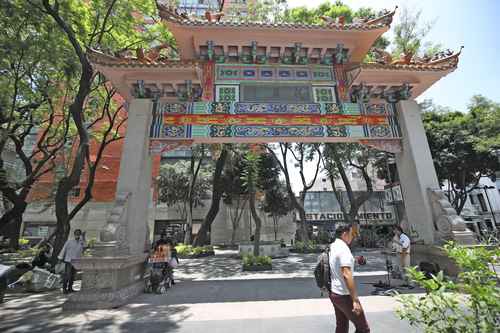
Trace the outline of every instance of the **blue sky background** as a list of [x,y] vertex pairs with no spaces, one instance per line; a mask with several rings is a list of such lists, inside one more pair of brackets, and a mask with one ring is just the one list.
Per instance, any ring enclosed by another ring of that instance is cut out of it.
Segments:
[[[457,70],[439,81],[416,100],[431,99],[437,104],[465,111],[471,97],[476,94],[480,94],[500,103],[500,1],[494,0],[399,0],[343,0],[348,5],[354,9],[361,7],[370,7],[380,9],[393,9],[397,4],[400,10],[403,5],[410,9],[422,9],[421,19],[426,22],[436,20],[435,25],[426,40],[440,43],[446,48],[458,50],[462,44],[464,47]],[[288,0],[289,7],[303,6],[314,7],[325,0]],[[398,20],[397,14],[392,26],[396,24]]]

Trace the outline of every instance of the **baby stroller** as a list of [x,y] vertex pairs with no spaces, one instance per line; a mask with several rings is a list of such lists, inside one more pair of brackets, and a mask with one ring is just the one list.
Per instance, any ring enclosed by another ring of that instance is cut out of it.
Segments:
[[148,262],[148,272],[145,281],[145,292],[150,293],[154,292],[160,294],[165,294],[167,291],[167,289],[172,287],[172,269],[168,262]]
[[165,294],[167,291],[167,289],[172,287],[173,281],[173,269],[169,263],[171,259],[170,253],[170,249],[166,248],[161,248],[164,246],[160,246],[160,248],[148,259],[147,268],[147,272],[145,280],[145,292],[148,293],[156,292],[154,293]]

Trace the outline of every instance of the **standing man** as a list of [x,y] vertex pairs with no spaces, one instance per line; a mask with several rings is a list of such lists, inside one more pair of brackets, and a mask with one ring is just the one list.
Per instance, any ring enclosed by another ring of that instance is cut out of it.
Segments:
[[63,280],[63,294],[74,292],[73,288],[73,284],[76,273],[76,270],[72,264],[72,261],[81,257],[85,248],[85,234],[79,228],[74,231],[74,239],[67,240],[59,254],[58,259],[64,262],[65,266],[65,270]]
[[397,242],[399,246],[398,249],[400,261],[400,269],[406,284],[409,284],[407,279],[406,270],[410,265],[410,238],[405,234],[400,226],[395,226],[395,232],[396,236],[399,240]]
[[331,301],[334,307],[336,319],[336,333],[349,333],[349,321],[352,321],[356,329],[356,333],[369,333],[370,329],[360,302],[353,277],[354,265],[354,258],[349,247],[355,237],[352,226],[350,225],[337,228],[337,238],[330,246],[330,255],[329,260],[331,275],[331,291],[329,295]]

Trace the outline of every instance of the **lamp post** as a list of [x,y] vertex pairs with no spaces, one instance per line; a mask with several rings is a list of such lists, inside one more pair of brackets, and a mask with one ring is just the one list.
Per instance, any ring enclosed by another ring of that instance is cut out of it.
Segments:
[[483,189],[485,193],[485,195],[487,199],[488,205],[490,209],[490,211],[492,215],[495,226],[496,228],[497,223],[495,213],[492,208],[492,207],[488,194],[487,190],[489,189],[493,189],[495,188],[494,186],[490,186],[484,185],[484,186],[480,188]]

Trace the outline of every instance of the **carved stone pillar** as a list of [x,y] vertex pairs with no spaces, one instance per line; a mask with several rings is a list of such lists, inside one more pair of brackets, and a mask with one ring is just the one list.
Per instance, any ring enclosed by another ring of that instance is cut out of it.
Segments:
[[400,101],[397,106],[397,112],[402,134],[402,152],[396,154],[396,161],[404,198],[407,220],[412,241],[417,243],[412,246],[412,265],[417,265],[423,261],[438,263],[447,274],[454,275],[458,272],[456,267],[438,246],[449,240],[462,244],[475,244],[474,234],[466,228],[464,220],[456,214],[456,212],[444,196],[440,188],[422,121],[420,108],[415,101]]
[[153,102],[148,99],[134,99],[129,103],[128,112],[127,129],[122,151],[115,203],[108,217],[107,224],[100,234],[100,241],[93,250],[92,256],[82,258],[74,262],[74,266],[82,272],[82,289],[79,293],[71,294],[63,309],[89,309],[110,308],[122,305],[143,290],[144,261],[147,255],[146,251],[149,246],[148,212],[151,190],[151,158],[149,150],[149,131],[152,114]]

